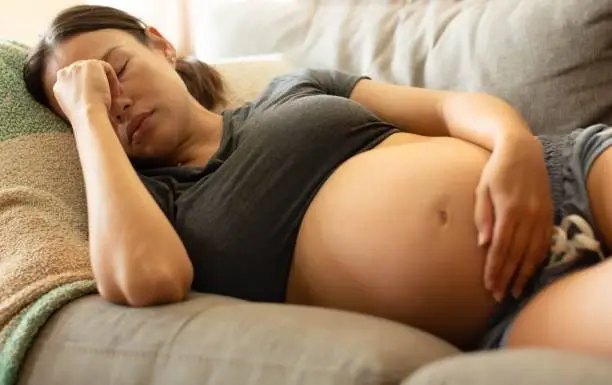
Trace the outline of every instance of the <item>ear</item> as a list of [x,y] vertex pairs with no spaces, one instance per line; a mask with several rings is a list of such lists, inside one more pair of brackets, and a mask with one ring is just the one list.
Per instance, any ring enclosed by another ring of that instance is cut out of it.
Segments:
[[174,67],[176,63],[176,50],[172,44],[154,27],[149,26],[145,28],[145,33],[149,39],[150,45],[152,49],[162,54],[170,64]]

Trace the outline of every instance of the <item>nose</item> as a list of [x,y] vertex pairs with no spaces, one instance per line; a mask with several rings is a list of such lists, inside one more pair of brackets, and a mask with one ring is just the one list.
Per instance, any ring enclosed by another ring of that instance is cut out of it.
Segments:
[[127,123],[128,115],[128,111],[132,105],[132,100],[123,93],[113,98],[111,108],[111,115],[113,120],[118,124],[123,124]]

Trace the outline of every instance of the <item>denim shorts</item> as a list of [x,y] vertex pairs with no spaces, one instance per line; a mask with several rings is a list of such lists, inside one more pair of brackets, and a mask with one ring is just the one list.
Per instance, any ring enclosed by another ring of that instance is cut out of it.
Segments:
[[551,247],[548,257],[529,282],[518,300],[507,294],[490,321],[488,331],[481,342],[481,349],[491,349],[504,347],[507,335],[516,316],[536,294],[555,281],[572,273],[599,263],[609,252],[605,246],[601,232],[596,228],[587,193],[587,176],[595,160],[603,151],[612,146],[612,127],[602,124],[598,124],[563,135],[550,135],[537,137],[543,145],[554,207],[554,219],[556,230],[563,230],[563,239],[571,239],[581,231],[568,220],[577,216],[587,223],[593,233],[591,238],[603,248],[599,252],[582,249],[575,253],[576,257],[567,261],[559,261],[555,259],[554,247]]

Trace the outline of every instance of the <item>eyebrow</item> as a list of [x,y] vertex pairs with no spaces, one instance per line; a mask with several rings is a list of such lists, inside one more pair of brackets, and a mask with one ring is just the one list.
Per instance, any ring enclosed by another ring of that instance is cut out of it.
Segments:
[[103,61],[107,61],[114,52],[116,50],[121,47],[119,46],[114,46],[105,52],[103,56],[102,54],[101,60]]

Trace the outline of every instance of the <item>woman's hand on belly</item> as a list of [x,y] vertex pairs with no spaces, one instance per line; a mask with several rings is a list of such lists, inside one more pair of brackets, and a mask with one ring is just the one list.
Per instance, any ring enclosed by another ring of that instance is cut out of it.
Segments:
[[295,259],[289,286],[289,301],[354,310],[400,321],[426,330],[462,346],[471,343],[483,329],[495,303],[483,284],[484,250],[477,244],[477,232],[474,222],[475,190],[489,154],[480,148],[455,139],[441,138],[414,141],[407,137],[404,145],[393,136],[380,146],[347,161],[328,179],[313,201],[304,218],[296,246]]
[[525,285],[545,256],[551,239],[553,224],[553,212],[550,188],[541,143],[531,135],[517,135],[509,138],[494,150],[492,155],[485,167],[476,191],[476,202],[475,221],[479,231],[479,244],[488,246],[484,279],[485,285],[498,301],[502,300],[513,278],[516,277],[512,286],[512,293],[515,298],[519,297]]

